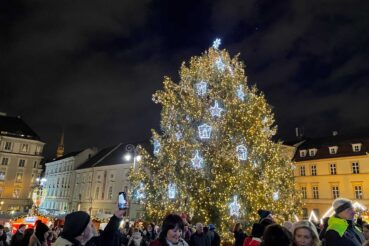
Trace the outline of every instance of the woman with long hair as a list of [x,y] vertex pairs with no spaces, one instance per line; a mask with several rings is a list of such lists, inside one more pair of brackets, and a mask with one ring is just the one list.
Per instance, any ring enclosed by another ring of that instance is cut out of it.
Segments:
[[320,244],[319,236],[317,230],[315,226],[312,222],[306,220],[302,220],[295,223],[294,222],[293,229],[293,235],[294,245],[297,246],[319,246]]
[[179,215],[173,214],[169,214],[164,218],[161,231],[158,239],[151,242],[149,246],[171,246],[175,245],[180,246],[188,246],[187,242],[181,238],[181,235],[184,229],[184,223],[182,219]]

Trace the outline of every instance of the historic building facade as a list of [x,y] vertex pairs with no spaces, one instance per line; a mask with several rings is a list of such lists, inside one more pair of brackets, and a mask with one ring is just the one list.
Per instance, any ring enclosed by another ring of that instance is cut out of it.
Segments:
[[356,207],[363,206],[369,208],[369,138],[359,137],[347,137],[335,135],[325,138],[307,139],[295,145],[297,148],[293,160],[295,164],[294,176],[297,188],[301,190],[304,199],[305,205],[303,209],[304,217],[308,217],[313,216],[316,220],[321,218],[332,214],[331,205],[332,201],[338,197],[344,197],[353,200]]
[[[111,216],[117,208],[118,198],[118,193],[122,191],[126,192],[130,201],[129,196],[130,185],[128,178],[130,168],[131,168],[134,162],[139,163],[139,158],[127,150],[127,145],[123,144],[119,144],[101,150],[93,157],[81,165],[76,171],[76,181],[74,186],[74,190],[72,198],[72,210],[81,210],[89,212],[94,217],[101,219],[107,218]],[[136,203],[130,202],[128,214],[130,219],[140,218],[143,213],[142,208]],[[131,158],[124,158],[128,155],[132,155]]]
[[43,159],[42,153],[45,144],[35,132],[19,117],[10,117],[3,113],[0,113],[0,210],[3,212],[26,212],[32,207],[32,192],[34,187],[38,185],[36,179],[40,177],[42,170],[41,163]]
[[88,148],[82,151],[74,152],[59,157],[51,161],[46,162],[45,176],[46,180],[43,186],[47,191],[45,201],[41,204],[40,209],[48,213],[57,214],[68,212],[70,212],[71,202],[72,195],[75,182],[75,169],[79,167],[83,163],[92,157],[97,152],[97,148]]

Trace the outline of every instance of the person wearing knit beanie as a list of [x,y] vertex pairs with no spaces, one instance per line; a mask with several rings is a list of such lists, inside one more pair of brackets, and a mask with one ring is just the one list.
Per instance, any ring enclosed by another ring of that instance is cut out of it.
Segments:
[[54,246],[59,246],[84,245],[88,246],[105,245],[120,245],[119,239],[117,238],[117,234],[119,227],[121,221],[127,210],[120,210],[118,209],[110,219],[109,222],[100,236],[94,237],[93,232],[91,219],[89,214],[83,211],[77,211],[66,215],[62,233],[60,235],[53,245]]
[[348,245],[357,246],[361,246],[365,239],[360,229],[355,225],[354,221],[355,211],[353,207],[352,203],[349,199],[343,198],[338,198],[333,201],[332,206],[336,214],[328,219],[328,226],[326,232],[324,236],[325,245],[329,246],[332,245],[337,245],[344,246]]
[[259,209],[257,212],[260,217],[259,224],[262,220],[266,219],[270,219],[269,220],[273,221],[273,219],[272,215],[270,211],[266,210]]

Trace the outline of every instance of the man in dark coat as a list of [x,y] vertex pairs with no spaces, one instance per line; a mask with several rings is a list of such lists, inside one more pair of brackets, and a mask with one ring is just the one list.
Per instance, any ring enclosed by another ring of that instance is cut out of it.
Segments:
[[12,237],[10,245],[13,246],[20,246],[22,243],[24,235],[24,232],[26,228],[26,226],[27,225],[21,224],[16,232]]
[[365,239],[362,233],[359,228],[355,225],[353,220],[355,215],[355,211],[350,200],[343,198],[338,198],[334,200],[332,205],[336,214],[328,219],[328,226],[326,232],[324,236],[325,246],[361,246]]
[[196,226],[196,231],[195,233],[191,235],[191,237],[189,245],[192,246],[211,246],[211,243],[207,236],[207,235],[204,234],[203,225],[202,223],[197,223]]
[[213,224],[209,224],[209,233],[211,240],[211,246],[220,246],[220,238],[219,234],[215,231],[215,225]]

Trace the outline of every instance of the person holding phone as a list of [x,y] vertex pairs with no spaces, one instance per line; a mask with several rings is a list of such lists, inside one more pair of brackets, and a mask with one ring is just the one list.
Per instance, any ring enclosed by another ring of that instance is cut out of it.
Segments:
[[123,209],[118,209],[110,219],[107,225],[101,235],[94,237],[92,229],[92,222],[89,214],[83,211],[77,211],[66,215],[63,230],[58,238],[52,246],[67,246],[76,245],[97,246],[118,245],[119,237],[119,226],[121,221],[123,217],[126,213],[126,208],[121,208]]

